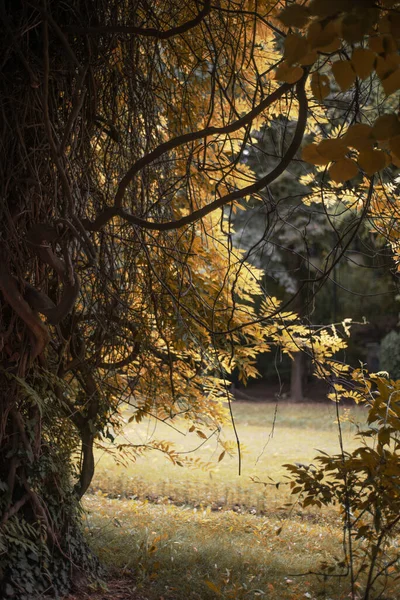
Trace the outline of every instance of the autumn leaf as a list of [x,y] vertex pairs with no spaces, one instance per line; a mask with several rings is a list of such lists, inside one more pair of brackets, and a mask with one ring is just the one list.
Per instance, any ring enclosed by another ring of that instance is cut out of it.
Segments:
[[356,74],[353,69],[350,61],[338,61],[332,64],[332,71],[335,78],[342,92],[346,91],[352,86],[356,79]]
[[292,33],[294,34],[287,34],[284,45],[285,49],[285,58],[288,64],[289,65],[300,62],[301,58],[309,53],[310,49],[309,45],[306,39],[298,34]]
[[378,118],[375,122],[372,129],[372,135],[378,140],[387,140],[394,136],[400,134],[400,122],[398,118],[393,112],[389,114],[385,114]]
[[366,124],[361,123],[357,123],[349,127],[344,137],[344,140],[347,145],[356,149],[360,151],[364,150],[368,147],[373,148],[374,140],[372,136],[372,127]]
[[333,44],[340,44],[337,27],[333,21],[329,22],[323,27],[319,22],[315,21],[309,25],[307,32],[307,39],[310,43],[311,47],[323,51]]
[[330,93],[330,84],[329,79],[326,75],[322,75],[317,72],[313,74],[311,81],[311,89],[314,96],[317,100],[321,101],[325,99]]
[[400,89],[400,69],[398,69],[381,81],[384,90],[387,97]]
[[341,34],[344,40],[349,43],[353,43],[360,42],[363,38],[367,31],[368,27],[368,21],[364,19],[358,14],[347,14],[343,19],[341,25]]
[[353,50],[351,60],[351,64],[357,76],[361,79],[366,79],[370,75],[373,70],[376,57],[376,54],[372,50],[363,48],[357,48]]
[[304,70],[299,66],[290,66],[285,60],[276,70],[275,75],[275,79],[291,84],[292,83],[296,83],[303,76]]
[[318,153],[323,157],[330,161],[337,160],[344,158],[348,150],[347,146],[341,138],[335,139],[329,139],[321,141],[318,145]]
[[209,589],[213,592],[219,596],[221,595],[221,591],[219,587],[215,584],[212,582],[208,580],[205,580],[204,582]]
[[337,14],[343,10],[346,10],[348,6],[348,2],[345,0],[335,0],[334,2],[330,0],[312,0],[309,5],[309,10],[311,14],[320,17],[324,18],[333,16]]
[[303,28],[308,22],[311,15],[309,10],[306,6],[297,4],[292,4],[279,13],[278,17],[281,22],[287,27],[292,27]]
[[377,172],[385,167],[387,163],[386,160],[386,152],[379,150],[367,150],[359,153],[358,159],[358,163],[368,176],[372,176]]
[[310,144],[303,147],[302,152],[302,159],[312,164],[317,165],[327,165],[330,161],[319,153],[317,144]]
[[334,181],[338,183],[342,183],[355,177],[359,172],[358,166],[355,161],[349,158],[345,158],[330,166],[329,171],[328,170],[330,176]]
[[400,135],[397,135],[390,139],[390,149],[393,154],[400,160]]

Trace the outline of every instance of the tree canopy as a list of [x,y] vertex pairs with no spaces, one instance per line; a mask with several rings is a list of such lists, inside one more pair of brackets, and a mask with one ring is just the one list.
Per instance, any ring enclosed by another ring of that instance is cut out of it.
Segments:
[[[68,559],[87,566],[93,559],[80,542],[78,504],[94,473],[93,445],[114,437],[121,422],[121,405],[128,404],[137,422],[149,413],[170,423],[178,415],[188,420],[189,431],[203,439],[218,432],[229,395],[229,375],[236,369],[242,382],[257,374],[256,356],[276,345],[290,355],[301,349],[311,357],[317,375],[331,377],[349,369],[332,355],[347,344],[335,327],[313,327],[294,303],[279,301],[263,282],[263,272],[251,256],[263,245],[283,199],[274,197],[269,186],[292,171],[305,191],[295,209],[323,214],[335,240],[321,265],[294,246],[288,250],[306,266],[293,296],[303,291],[309,305],[364,224],[390,244],[396,262],[400,257],[394,170],[400,160],[400,122],[397,114],[400,83],[400,13],[396,2],[366,0],[287,2],[264,0],[162,0],[149,3],[144,0],[73,0],[67,4],[54,1],[6,0],[0,7],[3,22],[1,92],[2,171],[0,291],[2,296],[1,317],[0,498],[3,589],[10,597],[68,588]],[[237,247],[233,221],[236,212],[257,209],[266,225],[248,250]],[[271,156],[262,150],[258,133],[279,123],[283,132]],[[178,464],[186,462],[163,440],[151,444]],[[123,449],[134,457],[148,448],[129,443]],[[262,168],[254,169],[245,158],[251,149]],[[338,228],[337,213],[349,215]],[[27,584],[17,584],[21,571]],[[220,437],[221,451],[229,450]]]

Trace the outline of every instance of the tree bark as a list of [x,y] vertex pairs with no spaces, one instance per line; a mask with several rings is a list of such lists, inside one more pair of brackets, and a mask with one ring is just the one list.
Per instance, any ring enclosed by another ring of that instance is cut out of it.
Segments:
[[294,356],[291,367],[291,389],[290,391],[291,401],[296,403],[304,401],[303,387],[304,371],[304,358],[302,352],[297,352]]

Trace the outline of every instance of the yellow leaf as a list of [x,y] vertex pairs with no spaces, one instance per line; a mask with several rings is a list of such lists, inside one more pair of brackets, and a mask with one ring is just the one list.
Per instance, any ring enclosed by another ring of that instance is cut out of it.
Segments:
[[335,52],[341,48],[341,41],[338,37],[333,40],[333,41],[326,45],[318,47],[318,51],[323,53],[330,54],[334,52]]
[[393,37],[392,35],[384,35],[383,38],[384,51],[386,55],[390,55],[397,52],[398,49],[396,41]]
[[356,48],[352,54],[351,62],[352,66],[358,77],[362,79],[366,79],[371,73],[374,67],[376,56],[375,52],[369,49],[360,48]]
[[368,23],[367,19],[363,19],[359,14],[347,14],[344,18],[342,22],[341,30],[342,36],[344,40],[350,43],[360,42],[368,30]]
[[355,81],[356,75],[351,65],[350,61],[336,61],[332,66],[332,71],[335,78],[338,84],[343,92],[350,88]]
[[392,164],[399,168],[400,168],[400,157],[396,156],[393,152],[391,155],[391,160]]
[[344,158],[339,161],[334,163],[329,169],[329,175],[334,181],[338,183],[342,183],[356,176],[359,172],[358,167],[354,160],[348,158]]
[[384,36],[380,35],[378,36],[370,36],[368,41],[368,45],[370,49],[374,52],[378,54],[381,54],[385,52],[384,43]]
[[205,580],[204,582],[210,590],[220,596],[221,595],[221,591],[220,589],[217,585],[212,582],[208,580]]
[[386,51],[387,41],[386,43],[385,38],[387,36],[382,35],[378,35],[374,36],[370,36],[368,40],[368,44],[369,48],[378,54],[384,54]]
[[310,49],[307,40],[299,34],[292,34],[288,34],[285,40],[284,44],[285,50],[284,54],[285,58],[289,64],[298,63],[300,58],[308,54]]
[[400,69],[398,69],[390,75],[381,82],[386,95],[388,96],[393,93],[400,89]]
[[298,63],[303,66],[308,66],[314,64],[318,57],[317,51],[316,50],[312,50],[298,60]]
[[310,144],[303,147],[302,154],[302,158],[303,160],[312,164],[322,166],[327,165],[330,161],[319,154],[318,148],[318,144]]
[[400,38],[400,14],[394,12],[388,16],[388,18],[390,25],[390,32],[395,39],[396,39]]
[[386,161],[385,152],[378,150],[367,150],[359,153],[358,159],[358,163],[368,176],[371,176],[386,166]]
[[399,159],[400,159],[400,135],[397,135],[390,139],[390,149],[393,154]]
[[329,78],[325,75],[321,75],[317,72],[313,74],[311,82],[311,89],[314,96],[317,100],[321,101],[325,99],[329,95],[330,91],[330,85]]
[[348,9],[348,0],[312,0],[309,5],[309,9],[312,15],[315,15],[321,17],[330,17],[337,14],[342,11]]
[[278,17],[281,22],[287,27],[292,27],[303,28],[307,23],[310,17],[310,13],[309,9],[305,6],[294,4],[287,7],[280,13]]
[[390,22],[387,15],[379,19],[378,26],[380,33],[385,34],[389,34],[390,32]]
[[364,150],[368,147],[372,148],[374,143],[374,139],[372,137],[372,128],[366,124],[359,123],[352,125],[347,131],[344,140],[347,145],[352,147],[360,151]]
[[338,139],[331,139],[323,140],[318,146],[318,153],[323,157],[330,161],[337,160],[344,158],[348,150],[346,145],[342,139],[336,138]]
[[386,78],[398,69],[400,57],[396,54],[391,53],[384,56],[378,56],[376,60],[375,69],[376,72],[381,81]]
[[400,133],[400,123],[398,117],[393,113],[385,114],[381,116],[376,120],[374,125],[372,129],[372,135],[378,140],[386,140],[391,138]]
[[319,22],[312,22],[308,28],[307,33],[307,38],[312,48],[321,49],[328,46],[334,42],[338,37],[338,31],[336,25],[333,21],[331,21],[323,28]]
[[296,82],[303,76],[304,70],[299,66],[289,66],[287,62],[285,61],[280,64],[276,70],[275,75],[275,79],[291,84]]

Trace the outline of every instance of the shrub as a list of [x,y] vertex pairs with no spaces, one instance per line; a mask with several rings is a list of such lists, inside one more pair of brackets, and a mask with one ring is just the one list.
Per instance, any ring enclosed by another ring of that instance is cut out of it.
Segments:
[[388,372],[391,378],[398,379],[400,378],[400,333],[393,330],[382,339],[379,355],[380,363],[380,368]]
[[[311,465],[285,465],[291,473],[292,493],[298,495],[302,507],[336,505],[340,507],[344,533],[343,543],[345,552],[343,557],[330,564],[325,561],[318,567],[325,576],[342,577],[351,576],[351,599],[360,598],[368,600],[373,597],[382,597],[383,590],[387,591],[400,575],[400,553],[397,542],[400,531],[400,496],[399,492],[400,470],[400,382],[373,375],[367,378],[363,372],[358,371],[353,374],[357,388],[346,393],[341,387],[340,395],[351,397],[358,403],[364,405],[368,409],[367,424],[357,435],[361,445],[350,453],[344,450],[341,436],[341,453],[332,456],[325,454],[317,456]],[[339,434],[342,429],[339,421]]]

